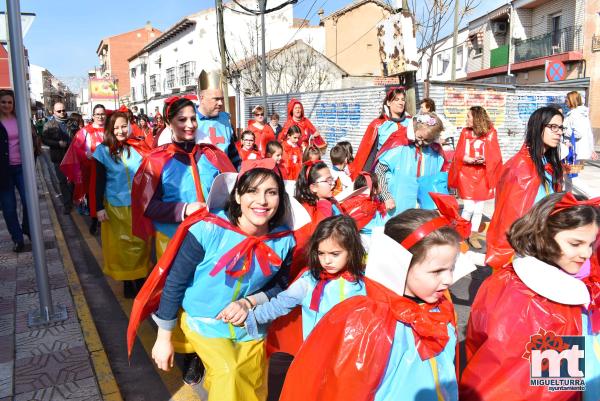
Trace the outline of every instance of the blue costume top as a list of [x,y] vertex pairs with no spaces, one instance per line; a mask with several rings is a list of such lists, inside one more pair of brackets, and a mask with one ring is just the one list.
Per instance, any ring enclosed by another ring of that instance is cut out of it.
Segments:
[[250,311],[246,321],[246,328],[251,336],[260,336],[259,332],[260,324],[264,324],[289,313],[298,305],[302,305],[302,319],[303,337],[305,340],[322,317],[337,304],[353,296],[366,294],[365,287],[362,281],[352,283],[341,276],[328,282],[325,286],[320,302],[318,311],[311,310],[310,305],[313,291],[318,282],[308,270],[291,284],[289,288],[263,304]]
[[430,197],[429,192],[448,194],[447,185],[448,173],[440,171],[444,164],[444,158],[429,146],[419,147],[412,144],[405,146],[400,146],[390,149],[382,154],[378,162],[388,170],[385,175],[389,191],[397,206],[388,213],[392,216],[396,215],[407,209],[419,206],[424,209],[436,209],[435,205]]
[[381,227],[385,226],[385,223],[392,217],[387,212],[384,218],[379,211],[376,211],[374,216],[368,224],[361,229],[360,233],[368,236],[372,235],[373,228]]
[[384,376],[374,398],[374,401],[391,401],[400,399],[414,401],[453,401],[458,400],[458,388],[454,363],[455,359],[456,335],[454,326],[450,322],[447,326],[448,330],[449,340],[442,352],[428,360],[421,360],[416,346],[412,329],[403,323],[397,322],[392,347]]
[[[198,201],[193,175],[190,166],[183,163],[173,156],[165,165],[161,175],[162,197],[162,202],[181,202],[190,203]],[[197,165],[204,198],[206,200],[215,177],[219,174],[219,170],[209,161],[204,154],[197,160]],[[152,221],[156,230],[170,238],[174,235],[179,223],[167,223],[156,221]]]
[[[253,340],[243,327],[237,327],[216,319],[217,314],[231,302],[261,291],[265,291],[267,285],[279,271],[271,265],[271,274],[265,277],[255,258],[249,264],[246,260],[240,261],[248,268],[248,272],[239,278],[232,278],[223,268],[214,276],[209,275],[215,266],[225,253],[244,240],[246,236],[205,221],[200,221],[191,227],[174,261],[166,281],[161,298],[161,303],[156,315],[158,319],[169,323],[175,321],[180,303],[188,315],[187,324],[200,335],[212,338],[225,338],[241,341]],[[280,270],[286,270],[295,242],[291,232],[289,236],[269,240],[265,242],[284,262]],[[274,233],[286,230],[286,227],[279,227],[270,232]],[[228,219],[223,211],[216,214],[223,219]]]
[[197,136],[196,141],[198,143],[211,143],[227,154],[234,166],[238,168],[241,161],[233,140],[233,129],[231,125],[229,113],[223,112],[219,112],[218,116],[213,118],[202,115],[200,111],[196,107],[196,113],[198,124],[197,135],[204,135],[202,136]]
[[105,195],[110,205],[119,207],[126,206],[131,206],[131,188],[134,176],[142,161],[142,157],[133,147],[129,146],[129,156],[126,150],[122,152],[117,163],[110,154],[108,147],[103,144],[99,144],[92,156],[106,168],[106,186]]
[[391,120],[387,120],[378,127],[378,137],[377,152],[381,149],[384,143],[388,140],[391,135],[399,129],[398,124],[404,127],[409,127],[411,118],[406,118],[399,123]]

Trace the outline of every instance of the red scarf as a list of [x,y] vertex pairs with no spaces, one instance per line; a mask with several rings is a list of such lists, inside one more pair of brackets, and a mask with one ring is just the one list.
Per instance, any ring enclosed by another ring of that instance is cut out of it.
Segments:
[[351,273],[346,270],[331,274],[324,271],[321,272],[317,284],[313,290],[311,298],[310,306],[310,310],[318,312],[321,299],[326,285],[329,281],[334,280],[341,277],[351,282],[355,282],[355,279]]

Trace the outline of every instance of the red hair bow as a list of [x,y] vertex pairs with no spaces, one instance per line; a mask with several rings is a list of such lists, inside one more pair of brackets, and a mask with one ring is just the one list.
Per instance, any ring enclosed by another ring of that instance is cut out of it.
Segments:
[[398,90],[404,91],[407,89],[403,86],[395,86],[388,88],[388,89],[386,93],[386,98],[389,98],[393,91]]
[[165,111],[165,115],[168,116],[169,110],[172,103],[180,99],[186,99],[192,101],[197,101],[198,97],[197,96],[192,94],[187,94],[189,95],[177,96],[172,96],[166,99],[165,99],[164,103],[167,105],[167,109]]
[[309,160],[305,162],[302,165],[306,167],[305,176],[305,177],[308,182],[310,172],[313,166],[316,164],[321,162],[321,160],[316,161],[312,160]]
[[128,113],[129,111],[129,110],[126,105],[122,105],[115,111],[117,112]]
[[441,216],[433,219],[422,225],[416,230],[404,239],[401,244],[405,249],[409,249],[422,239],[434,231],[442,227],[448,226],[456,230],[462,238],[468,238],[471,231],[471,223],[460,216],[457,200],[453,196],[435,193],[429,193],[435,203]]
[[248,160],[242,161],[238,177],[240,177],[244,174],[250,170],[257,168],[264,168],[270,170],[275,170],[276,163],[274,159],[270,158],[265,159],[255,160]]
[[587,200],[578,201],[572,193],[565,193],[561,200],[556,203],[553,210],[550,215],[553,215],[559,212],[573,207],[582,206],[593,206],[600,207],[600,197],[598,197]]

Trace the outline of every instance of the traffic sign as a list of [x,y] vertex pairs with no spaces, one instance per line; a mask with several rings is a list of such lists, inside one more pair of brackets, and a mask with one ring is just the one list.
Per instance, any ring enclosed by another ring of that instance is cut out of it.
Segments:
[[553,60],[547,60],[546,63],[546,70],[545,72],[547,81],[551,82],[564,80],[566,78],[567,72],[566,66],[561,61]]

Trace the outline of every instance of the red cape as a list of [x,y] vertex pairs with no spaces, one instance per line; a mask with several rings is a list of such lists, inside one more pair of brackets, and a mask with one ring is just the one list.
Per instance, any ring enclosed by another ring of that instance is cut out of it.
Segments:
[[[494,190],[500,176],[502,165],[502,157],[497,137],[497,131],[493,128],[486,134],[480,137],[475,136],[472,129],[468,128],[463,128],[454,155],[448,178],[448,187],[458,189],[459,198],[473,200],[484,200],[493,199],[494,195]],[[463,160],[468,151],[466,148],[467,140],[474,140],[479,139],[484,142],[483,148],[485,153],[485,164],[481,165],[477,165],[465,164]]]
[[340,204],[343,212],[351,217],[355,220],[359,231],[365,227],[375,216],[376,212],[379,211],[384,217],[386,214],[386,210],[385,206],[382,202],[371,199],[370,194],[358,194],[344,199]]
[[349,164],[350,175],[353,181],[356,179],[361,171],[371,171],[371,166],[366,166],[370,158],[372,161],[377,150],[378,128],[387,120],[387,116],[383,118],[377,118],[370,123],[365,132],[358,148],[353,162]]
[[254,159],[257,160],[263,159],[259,151],[255,150],[244,150],[239,143],[236,143],[236,147],[242,161],[248,160],[251,154],[255,155]]
[[[292,180],[296,180],[300,171],[302,167],[302,150],[300,146],[292,147],[286,140],[281,143],[283,150],[282,158],[280,163],[286,171],[287,175],[283,179]],[[296,162],[293,161],[295,155]]]
[[[132,208],[133,234],[145,240],[149,239],[154,234],[154,230],[151,220],[147,218],[144,214],[158,186],[163,169],[168,160],[172,158],[175,153],[186,153],[173,143],[169,143],[154,149],[144,158],[134,178],[132,188]],[[218,169],[221,173],[228,172],[237,172],[225,153],[213,145],[209,144],[198,144],[194,147],[193,152],[199,152],[196,156],[196,161],[201,155],[205,155],[210,163]]]
[[[333,308],[322,318],[301,347],[287,374],[280,401],[322,401],[337,400],[372,401],[384,376],[393,342],[397,322],[402,320],[402,312],[414,302],[397,295],[377,283],[364,278],[367,295],[351,297]],[[446,336],[446,323],[440,322],[434,326],[429,327],[431,333],[443,332]],[[453,315],[451,302],[444,296],[439,306]],[[433,352],[435,356],[445,347],[439,344]],[[434,344],[438,339],[433,335],[427,338]]]
[[529,360],[523,358],[530,337],[538,333],[541,328],[559,335],[582,335],[581,307],[559,304],[537,294],[524,285],[510,265],[488,278],[479,289],[472,306],[466,337],[466,351],[467,363],[460,382],[460,401],[499,401],[510,400],[573,401],[581,399],[581,393],[560,391],[550,392],[544,387],[534,387],[529,385],[531,366]]
[[526,144],[506,163],[502,169],[496,190],[495,210],[486,236],[487,246],[486,263],[496,270],[506,266],[511,262],[514,252],[506,238],[506,234],[513,222],[524,215],[533,205],[541,183]]
[[[284,142],[287,138],[287,131],[291,126],[296,125],[301,129],[301,136],[298,145],[303,148],[307,146],[309,143],[310,136],[318,130],[314,126],[309,119],[304,116],[304,109],[302,104],[298,99],[292,98],[288,104],[288,114],[286,122],[283,127],[279,135],[279,141]],[[292,116],[293,109],[296,104],[299,104],[302,108],[302,116],[300,121],[295,121]]]
[[247,130],[252,131],[255,135],[255,143],[260,154],[263,159],[266,155],[266,146],[268,142],[276,140],[275,134],[272,128],[269,124],[265,124],[261,130],[253,125],[255,121],[251,119],[248,121],[248,125]]

